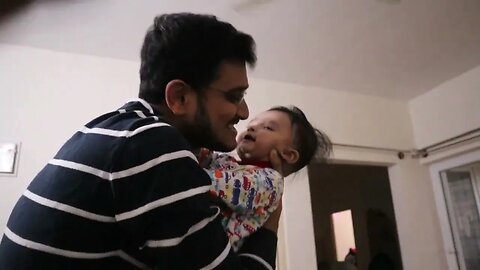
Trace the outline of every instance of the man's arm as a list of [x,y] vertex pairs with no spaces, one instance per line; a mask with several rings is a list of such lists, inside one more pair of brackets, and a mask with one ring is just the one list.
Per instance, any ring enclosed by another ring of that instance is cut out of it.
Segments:
[[178,132],[170,127],[159,127],[127,139],[123,147],[117,153],[118,179],[112,180],[111,186],[115,201],[115,215],[121,231],[125,237],[123,245],[132,249],[138,259],[153,267],[175,268],[181,266],[190,269],[275,269],[276,235],[272,230],[263,229],[249,237],[239,254],[234,253],[220,222],[219,209],[211,203],[208,193],[211,182],[209,178],[198,165],[195,158]]

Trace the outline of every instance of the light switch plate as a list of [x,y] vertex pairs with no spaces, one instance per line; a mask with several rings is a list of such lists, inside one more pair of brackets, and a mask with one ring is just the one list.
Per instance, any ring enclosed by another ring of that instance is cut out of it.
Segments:
[[0,142],[0,176],[12,176],[16,175],[17,162],[20,148],[20,144],[18,143],[6,142]]

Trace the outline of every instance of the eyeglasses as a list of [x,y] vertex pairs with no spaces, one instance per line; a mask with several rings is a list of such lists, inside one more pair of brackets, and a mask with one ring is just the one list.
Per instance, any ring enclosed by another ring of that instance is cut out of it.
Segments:
[[240,105],[244,100],[246,94],[246,90],[244,89],[235,89],[227,91],[219,89],[210,86],[206,88],[216,91],[222,95],[223,95],[223,98],[229,102],[236,105]]

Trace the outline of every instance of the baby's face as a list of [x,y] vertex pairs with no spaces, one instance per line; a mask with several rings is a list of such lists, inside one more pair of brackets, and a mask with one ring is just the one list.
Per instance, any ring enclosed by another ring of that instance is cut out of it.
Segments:
[[237,148],[237,152],[243,161],[249,160],[254,161],[268,161],[271,150],[274,149],[278,150],[279,152],[288,147],[292,147],[293,143],[293,128],[290,119],[286,113],[278,111],[266,111],[261,113],[251,120],[247,127],[247,130],[241,133],[237,138],[238,143]]

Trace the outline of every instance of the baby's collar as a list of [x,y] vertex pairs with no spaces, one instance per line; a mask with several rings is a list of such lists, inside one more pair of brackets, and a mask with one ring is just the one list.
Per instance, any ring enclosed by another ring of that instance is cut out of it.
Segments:
[[252,165],[263,168],[273,168],[272,164],[268,161],[239,161],[239,164],[242,165]]

